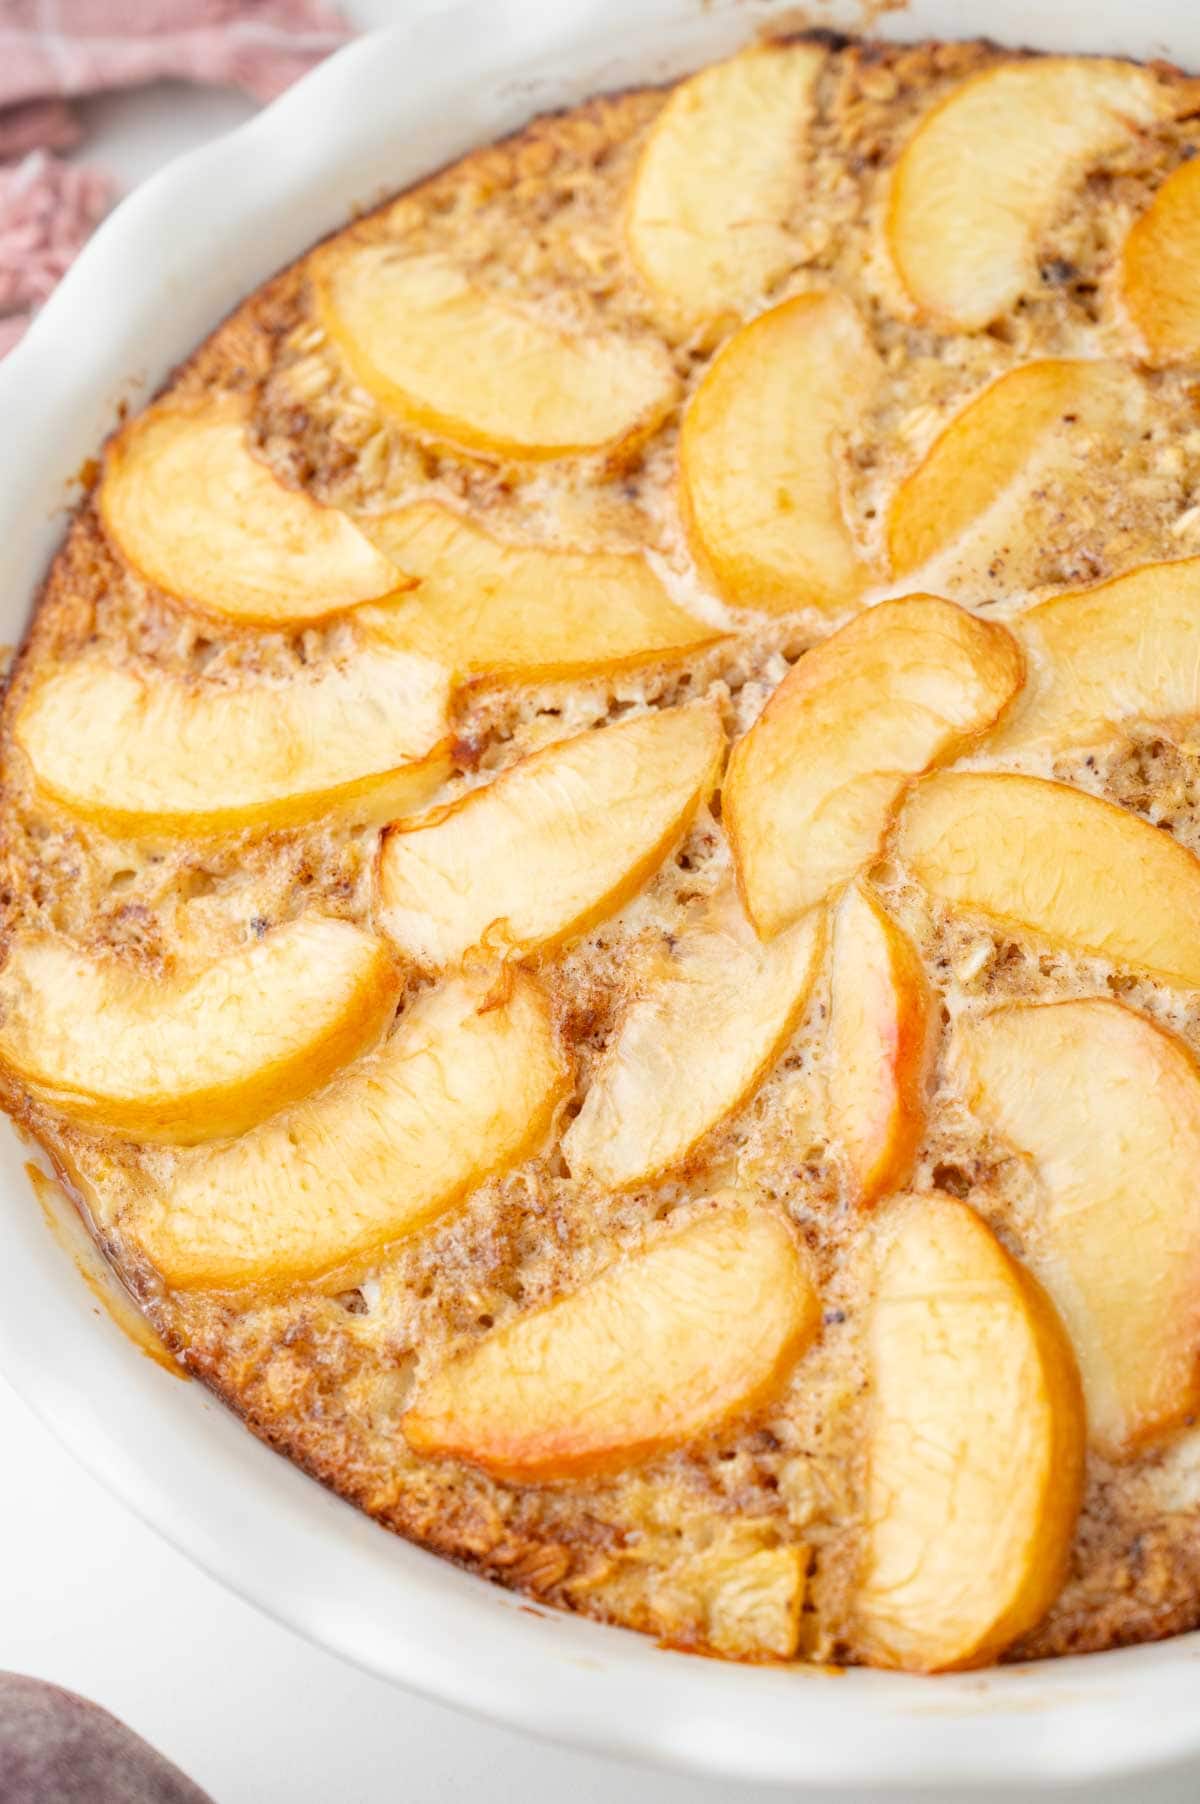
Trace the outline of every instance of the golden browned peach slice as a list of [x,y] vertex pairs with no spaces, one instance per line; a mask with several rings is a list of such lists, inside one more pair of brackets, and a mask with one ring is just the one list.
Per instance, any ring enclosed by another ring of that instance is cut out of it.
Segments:
[[682,837],[714,783],[725,740],[714,709],[701,705],[647,713],[549,745],[443,811],[400,825],[385,836],[380,863],[381,925],[401,950],[427,967],[451,965],[472,947],[527,951],[577,935],[622,906]]
[[44,795],[105,832],[135,837],[218,835],[248,829],[283,827],[334,813],[382,821],[425,803],[449,773],[446,675],[437,665],[403,652],[375,647],[360,649],[343,664],[312,667],[286,683],[189,681],[156,668],[119,668],[92,657],[57,667],[36,684],[19,708],[13,732]]
[[1146,212],[1134,223],[1127,237],[1121,262],[1120,285],[1125,308],[1151,358],[1158,363],[1195,360],[1200,351],[1200,164],[1194,160],[1183,163],[1163,182]]
[[624,333],[577,333],[502,292],[480,287],[440,256],[410,256],[392,246],[338,244],[318,262],[317,287],[321,319],[356,381],[411,428],[469,450],[523,461],[629,449],[649,436],[674,405],[678,386],[671,358],[658,340]]
[[619,1468],[702,1435],[763,1405],[819,1327],[819,1303],[794,1239],[779,1217],[734,1203],[710,1210],[677,1231],[656,1236],[641,1252],[625,1256],[572,1294],[503,1325],[424,1384],[401,1426],[410,1447],[420,1454],[458,1457],[512,1482],[544,1482]]
[[528,975],[511,971],[502,978],[456,978],[413,1002],[388,1043],[343,1072],[328,1088],[225,1146],[182,1154],[174,1170],[136,1201],[121,1223],[172,1287],[184,1289],[258,1287],[268,1289],[363,1265],[385,1245],[413,1233],[459,1202],[485,1179],[536,1151],[570,1085],[570,1067],[560,1045],[548,996]]
[[738,331],[710,366],[684,416],[678,454],[683,508],[693,554],[720,593],[733,605],[778,613],[809,606],[837,611],[856,600],[869,577],[844,515],[836,457],[839,438],[853,426],[876,383],[879,362],[851,301],[836,293],[805,293],[766,312]]
[[896,839],[897,854],[931,893],[951,906],[970,910],[1073,950],[1155,974],[1167,982],[1188,987],[1200,986],[1200,860],[1175,840],[1123,808],[1061,783],[1011,773],[941,772],[919,784],[901,814]]
[[502,542],[438,502],[420,502],[372,521],[373,536],[419,587],[394,602],[360,611],[360,622],[395,643],[427,656],[459,676],[531,681],[619,671],[643,664],[675,660],[717,642],[723,635],[674,604],[642,555],[568,551]]
[[233,396],[197,404],[163,403],[133,420],[109,446],[97,500],[106,531],[131,565],[152,583],[189,604],[243,622],[266,625],[316,618],[407,586],[399,572],[344,514],[281,482],[247,443],[247,403]]
[[886,242],[901,281],[920,313],[941,325],[964,330],[985,327],[1035,285],[1038,242],[1071,188],[1081,182],[1090,166],[1166,113],[1165,91],[1143,66],[1108,59],[1052,57],[995,65],[960,83],[926,113],[902,152],[894,173],[884,227]]
[[1014,627],[1029,652],[1030,679],[1020,700],[989,742],[988,750],[1003,753],[1061,750],[1118,736],[1123,721],[1138,720],[1168,723],[1200,716],[1200,557],[1147,566],[1085,592],[1060,595],[1025,612]]
[[144,1141],[191,1143],[236,1134],[319,1086],[382,1034],[398,1000],[398,979],[382,942],[349,922],[315,916],[280,927],[265,938],[193,972],[151,976],[110,955],[92,955],[51,934],[27,933],[15,938],[0,976],[0,1057],[39,1097],[71,1118]]
[[847,891],[834,919],[827,1076],[830,1132],[845,1175],[848,1196],[862,1208],[906,1182],[924,1131],[927,1107],[926,1088],[932,1040],[932,995],[914,947],[866,886],[858,882]]
[[1065,1580],[1082,1491],[1084,1412],[1079,1380],[1067,1340],[1047,1298],[968,1205],[939,1193],[910,1196],[881,1216],[882,1242],[870,1333],[871,1412],[868,1442],[866,1560],[857,1606],[861,1632],[872,1662],[924,1673],[987,1664],[1044,1615]]
[[683,1162],[705,1135],[740,1106],[779,1057],[803,1010],[811,988],[821,938],[819,913],[814,911],[765,946],[757,940],[731,883],[645,980],[623,1020],[562,1143],[571,1172],[613,1188],[628,1187],[657,1177]]
[[825,52],[810,44],[759,46],[706,69],[674,88],[651,131],[635,171],[626,219],[629,249],[667,328],[684,334],[749,309],[797,257],[785,225],[799,194],[816,81],[825,62]]
[[905,578],[969,536],[993,532],[1002,539],[1020,531],[1019,512],[1023,499],[1047,471],[1067,463],[1078,435],[1119,421],[1140,396],[1136,376],[1117,364],[1099,361],[1047,359],[1021,365],[992,382],[966,404],[941,433],[917,469],[900,484],[888,516],[888,547],[894,576]]
[[1193,1413],[1200,1397],[1200,1071],[1185,1044],[1140,1015],[1106,998],[1006,1008],[959,1028],[955,1049],[971,1107],[1034,1165],[1039,1204],[1026,1238],[1026,1255],[1051,1294],[1074,1342],[1086,1393],[1091,1440],[1104,1452],[1118,1457]]
[[802,658],[776,690],[758,721],[733,749],[723,790],[723,814],[748,912],[760,935],[767,938],[794,920],[876,857],[906,780],[941,759],[955,755],[995,721],[1022,681],[1022,660],[1015,642],[1003,628],[978,619],[951,603],[923,595],[881,603],[863,613]]

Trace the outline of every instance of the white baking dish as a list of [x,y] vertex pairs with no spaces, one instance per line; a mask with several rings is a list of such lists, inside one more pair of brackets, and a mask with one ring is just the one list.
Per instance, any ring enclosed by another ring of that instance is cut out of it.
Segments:
[[[633,1635],[535,1610],[390,1536],[258,1444],[199,1387],[170,1379],[113,1326],[44,1222],[22,1165],[26,1153],[7,1129],[0,1136],[0,1356],[5,1371],[59,1437],[135,1511],[214,1575],[294,1628],[378,1674],[512,1724],[590,1747],[724,1776],[878,1788],[1084,1780],[1200,1755],[1200,1634],[1125,1652],[934,1681],[858,1671],[843,1676],[731,1666],[668,1653]],[[74,474],[111,425],[120,401],[140,401],[246,291],[350,212],[546,108],[681,71],[741,41],[779,6],[681,0],[478,0],[451,5],[409,0],[402,24],[350,47],[240,131],[172,165],[120,207],[86,250],[19,350],[0,367],[0,638],[17,641],[71,496]],[[888,36],[983,34],[1036,47],[1166,56],[1200,68],[1200,8],[1186,0],[917,0],[877,21]],[[821,9],[818,22],[852,28],[860,22],[851,3]]]

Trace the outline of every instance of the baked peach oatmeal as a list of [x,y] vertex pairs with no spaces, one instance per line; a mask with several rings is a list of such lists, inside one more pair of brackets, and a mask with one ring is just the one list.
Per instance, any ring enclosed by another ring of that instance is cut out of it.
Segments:
[[108,446],[51,571],[3,706],[1,1039],[4,1106],[49,1155],[105,1254],[171,1351],[273,1445],[391,1529],[541,1600],[719,1656],[943,1670],[1160,1638],[1200,1623],[1200,87],[1174,68],[939,43],[899,46],[811,37],[756,46],[675,86],[601,98],[472,154],[328,239],[247,299]]

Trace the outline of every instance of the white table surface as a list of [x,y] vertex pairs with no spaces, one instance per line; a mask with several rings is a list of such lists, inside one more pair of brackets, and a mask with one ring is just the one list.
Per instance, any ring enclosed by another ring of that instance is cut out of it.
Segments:
[[[481,1797],[502,1804],[764,1804],[779,1793],[711,1784],[636,1769],[543,1745],[401,1692],[319,1651],[229,1594],[162,1542],[78,1468],[0,1379],[0,1666],[41,1676],[82,1692],[115,1712],[176,1761],[221,1804],[448,1804]],[[164,85],[135,95],[107,97],[87,104],[89,139],[83,153],[106,163],[128,188],[167,159],[250,116],[251,104],[237,95]],[[1200,1772],[1090,1790],[1097,1804],[1193,1804],[1200,1792]],[[404,0],[347,0],[344,10],[364,27],[402,16]],[[997,1793],[979,1792],[975,1804],[1000,1804]]]

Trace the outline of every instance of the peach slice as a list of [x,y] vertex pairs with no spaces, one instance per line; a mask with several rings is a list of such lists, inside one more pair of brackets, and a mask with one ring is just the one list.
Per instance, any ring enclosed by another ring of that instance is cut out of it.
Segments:
[[992,529],[1008,535],[1020,528],[1014,517],[1024,498],[1043,473],[1069,461],[1077,437],[1120,420],[1141,396],[1136,376],[1111,362],[1049,359],[1022,364],[989,384],[949,422],[918,467],[899,485],[888,518],[888,547],[894,576],[905,578],[963,539]]
[[970,1104],[979,1116],[1034,1163],[1040,1205],[1027,1237],[1026,1254],[1057,1305],[1079,1356],[1092,1440],[1102,1452],[1117,1458],[1193,1413],[1200,1398],[1200,1071],[1184,1043],[1134,1011],[1105,998],[1007,1007],[959,1028],[955,1049]]
[[1134,720],[1169,723],[1200,716],[1200,557],[1146,566],[1088,591],[1057,596],[1023,613],[1014,628],[1029,650],[1030,680],[1019,703],[989,742],[988,751],[1006,755],[1019,752],[1063,750],[1119,736],[1123,721]]
[[534,1153],[571,1085],[570,1064],[559,1043],[550,999],[532,977],[512,971],[489,991],[485,977],[457,978],[417,998],[386,1045],[345,1071],[328,1088],[225,1146],[181,1154],[172,1174],[152,1182],[121,1221],[170,1286],[182,1289],[274,1287],[364,1266],[380,1249],[434,1221],[486,1179]]
[[826,59],[823,50],[808,44],[759,46],[702,71],[673,89],[650,133],[635,171],[625,223],[629,250],[668,329],[683,335],[749,309],[797,257],[785,224],[799,194],[807,132],[813,114],[815,85]]
[[199,969],[156,978],[110,955],[90,954],[51,934],[27,932],[13,940],[0,979],[0,1058],[44,1101],[73,1119],[143,1141],[189,1144],[239,1133],[319,1086],[381,1036],[398,1002],[399,982],[386,948],[372,935],[344,920],[309,916]]
[[449,807],[395,828],[385,836],[380,863],[381,926],[403,952],[428,968],[453,964],[474,946],[525,952],[576,936],[621,907],[680,840],[715,782],[725,739],[715,710],[704,704],[642,714],[547,746]]
[[923,1673],[985,1665],[1039,1621],[1064,1583],[1083,1489],[1084,1411],[1078,1376],[1067,1340],[1047,1298],[969,1206],[941,1193],[910,1196],[881,1215],[883,1234],[869,1346],[872,1398],[869,1433],[865,1570],[857,1602],[861,1632],[872,1662]]
[[1172,838],[1121,807],[1061,783],[1009,773],[943,771],[919,784],[901,814],[896,839],[897,854],[929,891],[943,902],[988,916],[1017,932],[1027,932],[1076,951],[1154,974],[1166,982],[1190,988],[1200,986],[1200,860]]
[[859,1207],[868,1207],[907,1180],[924,1132],[933,1020],[932,995],[914,946],[861,881],[848,890],[836,913],[833,934],[827,1076],[830,1132],[844,1169],[848,1198]]
[[582,1109],[561,1142],[571,1171],[613,1189],[650,1181],[682,1163],[709,1132],[740,1106],[775,1063],[798,1021],[811,990],[821,939],[821,923],[815,910],[765,946],[757,940],[731,884],[709,904],[698,924],[684,934],[632,1003],[587,1092]]
[[678,451],[685,525],[696,561],[724,598],[736,606],[780,613],[807,606],[837,611],[853,604],[870,577],[843,513],[836,454],[839,438],[852,428],[875,386],[879,362],[851,301],[835,293],[806,293],[769,310],[738,331],[709,367],[684,416]]
[[1071,188],[1081,182],[1090,166],[1166,115],[1166,94],[1149,70],[1132,63],[1099,58],[1046,58],[995,65],[964,81],[925,113],[901,154],[893,176],[884,229],[886,243],[900,279],[919,312],[943,327],[967,331],[985,327],[1035,285],[1037,244]]
[[709,1210],[680,1230],[662,1234],[558,1301],[508,1322],[427,1380],[401,1425],[409,1446],[419,1454],[462,1458],[514,1483],[533,1483],[615,1470],[702,1435],[765,1404],[820,1325],[819,1302],[791,1232],[778,1217],[746,1206],[727,1205]]
[[576,333],[503,293],[479,286],[442,257],[407,255],[393,246],[339,244],[318,260],[316,280],[320,318],[356,381],[408,426],[466,450],[521,460],[544,460],[585,453],[629,451],[651,434],[675,404],[678,384],[671,358],[659,340],[622,333]]
[[641,554],[578,552],[502,542],[438,502],[419,502],[372,521],[373,537],[418,585],[414,594],[359,613],[361,623],[396,644],[428,657],[462,678],[478,677],[530,681],[621,671],[638,665],[673,661],[718,642],[724,635],[676,606]]
[[1200,300],[1197,278],[1200,267],[1200,163],[1194,160],[1182,164],[1163,182],[1147,210],[1133,225],[1126,239],[1120,270],[1120,288],[1125,308],[1151,358],[1158,363],[1193,362],[1200,353]]
[[129,837],[200,836],[293,825],[331,813],[382,821],[426,803],[448,774],[448,677],[438,666],[406,653],[377,647],[360,649],[343,664],[312,667],[285,684],[248,680],[231,685],[189,681],[157,668],[118,668],[93,657],[58,666],[35,686],[19,706],[14,734],[44,795],[103,831]]
[[723,790],[723,813],[747,910],[760,935],[767,938],[789,924],[876,857],[906,780],[941,759],[954,756],[993,724],[1022,682],[1022,660],[1014,639],[1001,627],[978,619],[953,604],[929,596],[912,596],[875,605],[803,657],[775,691],[758,721],[733,749]]
[[164,403],[135,418],[109,446],[97,502],[107,533],[131,565],[153,584],[191,605],[241,622],[264,625],[315,619],[407,586],[395,567],[343,513],[283,484],[251,450],[247,436],[248,406],[242,397],[230,396],[197,404]]

